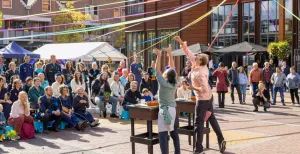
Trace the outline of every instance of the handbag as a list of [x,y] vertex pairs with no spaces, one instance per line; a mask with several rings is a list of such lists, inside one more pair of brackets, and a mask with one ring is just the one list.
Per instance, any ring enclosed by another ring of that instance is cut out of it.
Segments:
[[63,106],[61,98],[59,98],[60,100],[63,112],[68,113],[69,113],[70,109],[66,108],[68,107]]
[[267,107],[267,109],[271,107],[271,103],[268,101],[263,104],[266,109]]

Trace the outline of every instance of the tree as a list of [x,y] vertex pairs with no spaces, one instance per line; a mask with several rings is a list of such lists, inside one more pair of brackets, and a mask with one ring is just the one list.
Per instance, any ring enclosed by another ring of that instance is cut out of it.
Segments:
[[[54,23],[57,24],[66,24],[68,25],[63,26],[59,26],[55,28],[55,31],[60,32],[58,31],[74,30],[82,28],[86,28],[86,26],[84,23],[84,21],[92,19],[92,17],[88,14],[84,14],[79,11],[75,11],[69,10],[74,8],[73,5],[74,2],[67,2],[66,7],[66,8],[60,10],[64,11],[65,12],[59,15],[54,18]],[[56,36],[56,42],[61,43],[69,43],[82,42],[85,40],[84,39],[83,35],[87,33],[85,32],[77,32],[79,33],[67,34],[63,34]],[[79,24],[74,24],[74,23],[78,23]],[[73,23],[71,24],[67,24],[69,23]]]
[[283,60],[289,56],[291,52],[290,43],[289,45],[288,41],[281,41],[277,43],[275,42],[270,43],[267,50],[271,57],[276,57],[280,60]]
[[125,25],[123,25],[116,27],[112,28],[113,31],[117,31],[116,33],[112,34],[112,39],[114,42],[113,44],[115,48],[122,48],[125,44]]
[[0,12],[0,29],[2,26],[2,16],[3,16],[2,12]]

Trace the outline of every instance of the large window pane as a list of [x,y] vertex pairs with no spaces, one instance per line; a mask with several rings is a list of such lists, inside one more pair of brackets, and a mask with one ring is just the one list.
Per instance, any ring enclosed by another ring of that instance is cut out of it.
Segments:
[[[293,16],[287,11],[285,11],[285,28],[286,34],[285,38],[288,42],[292,43],[292,37],[293,21]],[[291,0],[285,0],[285,6],[288,10],[293,11],[293,9],[292,5],[293,1]]]
[[253,2],[249,3],[243,3],[243,35],[243,41],[245,41],[249,42],[254,43],[255,24],[255,3]]

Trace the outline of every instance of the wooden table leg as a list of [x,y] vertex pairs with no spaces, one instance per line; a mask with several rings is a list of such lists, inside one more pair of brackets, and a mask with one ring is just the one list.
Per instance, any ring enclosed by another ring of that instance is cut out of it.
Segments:
[[[152,124],[152,120],[147,120],[147,130],[149,137],[148,135],[148,139],[153,139],[153,135]],[[153,154],[153,145],[148,145],[148,152],[149,154]]]
[[[134,120],[135,119],[131,118],[131,136],[134,136],[135,132],[134,134]],[[135,144],[136,143],[132,142],[132,154],[135,154]]]
[[[191,113],[188,113],[188,125],[190,129],[191,126]],[[191,144],[191,135],[188,135],[188,140],[190,146]]]
[[[209,148],[209,133],[207,133],[206,136],[206,148]],[[207,120],[206,124],[206,128],[209,128],[209,122]]]

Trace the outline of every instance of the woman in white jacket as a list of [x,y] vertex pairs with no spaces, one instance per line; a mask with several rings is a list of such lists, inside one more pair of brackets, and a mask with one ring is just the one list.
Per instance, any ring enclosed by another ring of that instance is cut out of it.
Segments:
[[119,76],[118,72],[114,72],[113,75],[113,80],[110,87],[112,91],[112,95],[117,98],[120,103],[122,103],[124,99],[124,88],[120,80],[120,76]]
[[86,87],[85,83],[82,77],[82,74],[78,71],[77,70],[74,74],[74,78],[72,79],[71,84],[72,93],[76,93],[77,89],[80,87],[82,87],[84,90],[85,92]]
[[51,86],[53,90],[53,96],[55,97],[59,97],[60,95],[60,93],[59,86],[63,86],[65,85],[64,82],[64,77],[61,73],[57,73],[56,75],[55,73],[55,78],[56,82],[54,82]]

